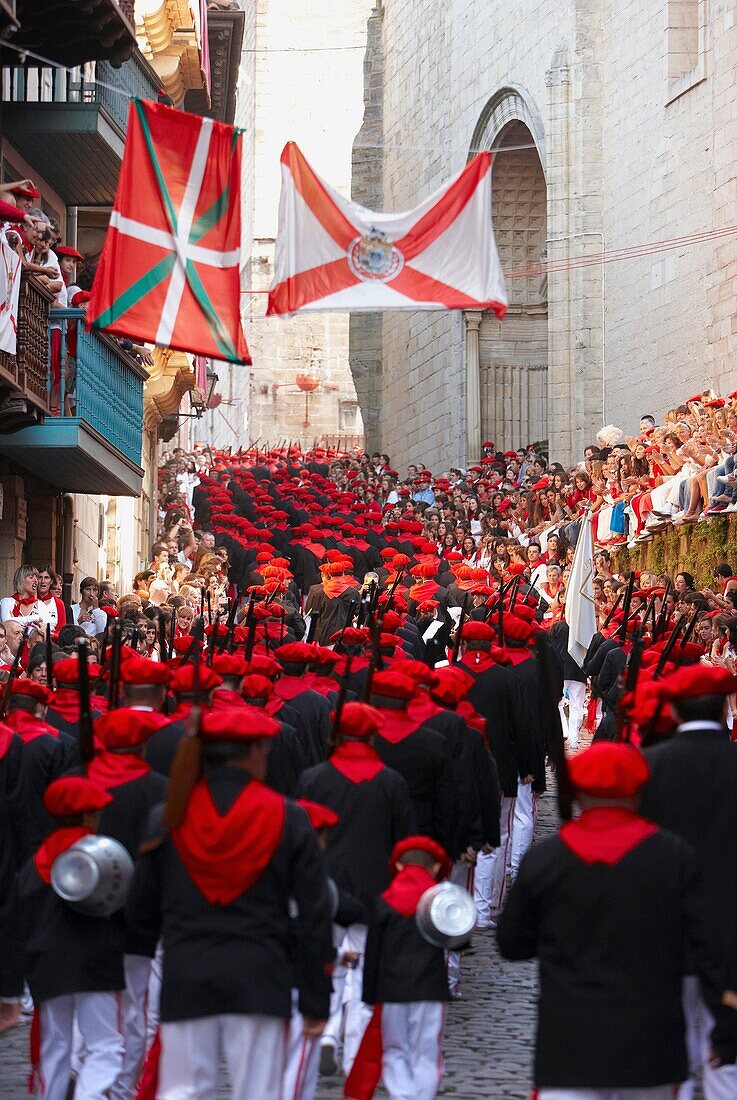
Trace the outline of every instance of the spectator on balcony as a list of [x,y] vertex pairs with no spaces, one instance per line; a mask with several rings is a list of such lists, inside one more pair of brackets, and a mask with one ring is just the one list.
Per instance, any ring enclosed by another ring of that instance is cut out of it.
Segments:
[[67,610],[62,600],[53,594],[53,590],[58,581],[57,574],[50,565],[43,565],[38,571],[38,599],[43,603],[46,610],[47,620],[51,625],[52,633],[56,634],[67,623]]
[[[70,245],[60,245],[55,249],[59,259],[61,274],[65,284],[68,306],[72,308],[83,308],[90,296],[89,291],[84,290],[77,284],[77,264],[84,261],[84,255]],[[77,340],[78,323],[76,319],[68,319],[66,326],[66,351],[64,390],[65,397],[64,406],[65,415],[70,416],[76,412],[76,386]]]
[[41,198],[41,194],[29,178],[14,182],[8,182],[0,184],[0,197],[7,198],[9,203],[18,207],[22,214],[28,214],[36,202]]
[[106,613],[99,608],[99,588],[97,580],[91,577],[87,577],[80,582],[80,602],[72,605],[72,612],[74,624],[82,629],[90,637],[95,637],[104,632],[107,620]]
[[13,580],[15,594],[0,601],[0,621],[14,620],[22,625],[30,623],[40,627],[43,632],[46,623],[49,619],[49,613],[45,605],[38,595],[38,571],[34,565],[24,565],[16,569]]
[[[4,621],[3,626],[5,633],[5,663],[11,665],[16,657],[21,641],[23,633],[23,626],[17,618]],[[23,660],[20,667],[24,667]]]

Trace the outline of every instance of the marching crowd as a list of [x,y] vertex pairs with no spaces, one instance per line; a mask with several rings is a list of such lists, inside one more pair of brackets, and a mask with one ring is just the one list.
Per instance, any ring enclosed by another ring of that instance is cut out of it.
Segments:
[[[386,457],[287,446],[224,452],[175,449],[159,470],[159,530],[149,564],[122,596],[111,582],[85,578],[72,605],[51,567],[20,566],[0,610],[0,934],[0,1028],[7,1030],[32,1009],[31,1086],[35,1096],[63,1100],[74,1077],[77,1100],[211,1100],[224,1062],[236,1100],[314,1097],[320,1074],[344,1074],[344,1096],[370,1099],[381,1078],[392,1100],[431,1100],[441,1085],[445,1004],[463,997],[463,936],[455,940],[426,914],[433,889],[445,880],[474,898],[476,934],[493,935],[509,959],[539,958],[541,983],[534,1079],[540,1100],[689,1100],[700,1067],[708,1100],[737,1097],[737,848],[730,814],[737,791],[737,747],[729,737],[736,689],[737,580],[724,562],[700,589],[689,573],[620,575],[606,548],[622,504],[636,538],[686,499],[686,519],[730,492],[731,405],[704,394],[679,408],[672,432],[643,417],[636,441],[601,437],[572,471],[551,465],[533,448],[501,455],[487,442],[479,466],[436,476],[418,464],[401,481]],[[94,915],[60,886],[61,857],[97,835],[117,841],[135,863],[127,895],[109,916]],[[594,594],[598,628],[585,655],[571,648],[565,592],[584,508],[597,516]],[[532,845],[538,802],[553,766],[563,826],[554,838]],[[593,746],[577,752],[584,726],[595,736]]]

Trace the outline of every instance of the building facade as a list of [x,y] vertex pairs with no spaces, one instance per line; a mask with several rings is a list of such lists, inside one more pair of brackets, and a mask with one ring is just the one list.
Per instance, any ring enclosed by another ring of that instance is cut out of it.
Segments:
[[548,439],[551,458],[573,460],[606,422],[632,430],[642,412],[658,414],[708,385],[730,390],[736,385],[734,305],[737,259],[733,226],[737,221],[737,170],[732,152],[737,126],[734,56],[737,41],[736,10],[730,0],[654,0],[646,5],[606,0],[512,0],[496,5],[474,0],[380,0],[369,20],[365,73],[365,119],[354,149],[353,194],[380,196],[384,210],[407,210],[436,188],[478,150],[494,150],[492,213],[497,243],[507,278],[510,308],[503,322],[484,312],[385,314],[371,323],[354,317],[351,323],[351,359],[371,448],[380,445],[400,467],[410,461],[459,466],[478,458],[480,441],[490,438],[503,449]]
[[280,185],[280,153],[288,140],[295,141],[318,173],[347,196],[351,189],[351,146],[363,113],[362,60],[372,0],[343,0],[328,13],[318,5],[300,5],[291,0],[249,0],[243,3],[246,21],[235,121],[244,129],[243,179],[244,255],[243,283],[244,323],[253,362],[251,369],[217,363],[221,403],[193,431],[194,438],[236,448],[251,441],[299,441],[305,447],[320,439],[352,446],[363,442],[363,427],[349,362],[349,318],[347,314],[311,314],[289,320],[265,317],[267,292],[272,280]]

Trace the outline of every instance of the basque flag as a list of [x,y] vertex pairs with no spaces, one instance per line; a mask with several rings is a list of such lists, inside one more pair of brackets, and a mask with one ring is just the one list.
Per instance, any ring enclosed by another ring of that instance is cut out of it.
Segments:
[[129,108],[126,146],[114,205],[86,316],[92,327],[137,340],[233,362],[251,363],[240,316],[241,201],[240,196],[242,138],[239,130],[212,120],[189,114],[159,104],[134,100]]
[[456,177],[409,212],[392,214],[374,212],[346,199],[318,177],[294,142],[286,144],[281,157],[282,180],[274,279],[269,296],[267,313],[288,315],[301,311],[345,311],[491,309],[500,319],[508,307],[504,280],[494,239],[491,216],[491,153],[478,153]]

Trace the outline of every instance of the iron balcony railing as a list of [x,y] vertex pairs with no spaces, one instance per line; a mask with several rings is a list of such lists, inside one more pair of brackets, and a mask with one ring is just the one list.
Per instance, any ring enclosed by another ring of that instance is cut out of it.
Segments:
[[76,417],[83,421],[136,466],[140,466],[143,422],[143,385],[149,374],[138,363],[125,353],[115,339],[84,327],[84,309],[67,308],[51,310],[51,325],[62,324],[60,381],[58,399],[56,392],[50,393],[50,403],[58,405],[61,417]]
[[106,61],[91,62],[71,70],[45,67],[6,68],[2,72],[2,99],[6,102],[73,104],[86,103],[102,107],[124,136],[126,130],[128,106],[132,97],[156,100],[161,88],[154,72],[139,52],[135,51],[131,59],[118,68]]

